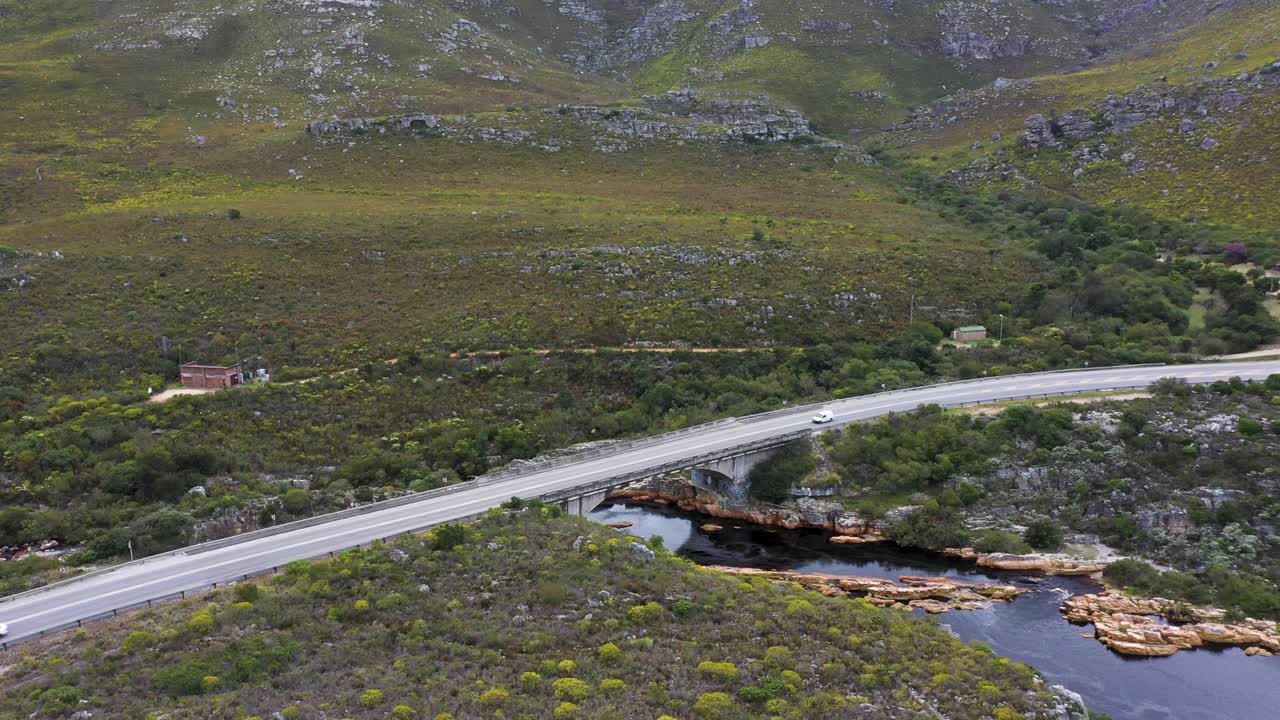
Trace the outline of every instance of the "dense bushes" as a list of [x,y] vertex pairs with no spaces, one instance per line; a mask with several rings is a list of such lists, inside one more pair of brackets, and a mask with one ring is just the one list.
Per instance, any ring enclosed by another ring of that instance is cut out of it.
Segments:
[[767,502],[778,503],[788,499],[791,486],[809,474],[817,464],[806,442],[801,440],[792,442],[782,447],[771,456],[752,468],[748,476],[752,498]]

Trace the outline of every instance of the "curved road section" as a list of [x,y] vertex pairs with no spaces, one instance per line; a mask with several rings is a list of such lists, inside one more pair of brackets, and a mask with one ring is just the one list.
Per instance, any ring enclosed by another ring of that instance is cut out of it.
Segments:
[[[513,497],[538,498],[627,476],[810,430],[814,405],[692,428],[672,437],[620,448],[617,452],[587,457],[489,482],[464,484],[455,491],[431,493],[429,497],[359,514],[341,513],[331,519],[322,518],[270,534],[252,533],[241,542],[223,541],[129,563],[0,601],[0,622],[9,624],[8,644],[122,609],[270,571],[296,559],[315,558],[392,536],[477,515]],[[1078,394],[1114,389],[1143,387],[1162,377],[1178,377],[1192,383],[1206,383],[1235,377],[1258,380],[1280,372],[1280,361],[1168,366],[1136,366],[1005,376],[922,387],[834,401],[821,406],[835,414],[830,428],[932,404],[956,406],[1028,396]]]

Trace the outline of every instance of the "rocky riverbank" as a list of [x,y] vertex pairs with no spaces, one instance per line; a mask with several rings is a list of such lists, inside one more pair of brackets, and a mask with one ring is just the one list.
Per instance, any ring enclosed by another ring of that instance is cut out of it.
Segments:
[[896,519],[875,520],[845,509],[839,503],[813,498],[798,498],[792,506],[781,506],[754,504],[742,507],[730,507],[723,504],[724,499],[715,494],[699,490],[688,483],[683,476],[668,475],[638,482],[613,492],[610,498],[675,506],[687,512],[695,512],[714,517],[790,529],[817,529],[831,531],[838,536],[853,537],[883,537],[884,530]]
[[956,610],[968,610],[986,608],[989,602],[1010,602],[1027,591],[1013,586],[993,583],[970,583],[950,578],[936,577],[901,576],[898,584],[882,578],[838,575],[823,573],[804,573],[793,571],[723,566],[706,566],[710,569],[738,576],[761,577],[777,582],[798,584],[827,596],[856,595],[880,607],[899,606],[914,609],[920,609],[932,614]]
[[[800,497],[787,506],[752,504],[742,507],[725,506],[720,496],[700,490],[687,483],[682,476],[665,476],[639,482],[616,491],[610,498],[675,506],[687,512],[695,512],[714,517],[788,529],[816,529],[832,532],[831,542],[841,544],[892,541],[888,531],[894,524],[916,510],[915,506],[896,507],[879,518],[871,518],[845,508],[838,503],[811,497]],[[980,567],[1023,572],[1039,572],[1052,575],[1092,575],[1103,571],[1105,563],[1084,560],[1063,555],[980,553],[972,548],[950,548],[943,551],[946,556],[974,561]]]
[[1151,657],[1168,656],[1180,650],[1200,647],[1208,644],[1243,646],[1247,655],[1271,656],[1280,652],[1280,632],[1276,623],[1252,619],[1234,623],[1223,622],[1226,613],[1221,609],[1192,607],[1161,598],[1136,598],[1111,591],[1103,593],[1073,596],[1064,601],[1061,608],[1066,619],[1074,623],[1093,623],[1095,638],[1119,654]]
[[981,553],[973,548],[947,548],[942,551],[944,555],[974,561],[978,566],[1003,570],[1027,572],[1039,572],[1049,575],[1067,575],[1082,576],[1100,573],[1106,568],[1104,563],[1091,562],[1059,555],[1032,554],[1024,555],[1005,553]]

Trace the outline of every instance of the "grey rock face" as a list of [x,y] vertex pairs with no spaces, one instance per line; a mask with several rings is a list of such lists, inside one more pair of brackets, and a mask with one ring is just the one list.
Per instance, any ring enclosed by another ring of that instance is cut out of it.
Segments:
[[1012,36],[1001,38],[995,38],[985,34],[976,32],[946,32],[942,37],[943,54],[947,57],[974,60],[989,60],[1023,56],[1029,51],[1032,42],[1029,36]]
[[1041,114],[1033,114],[1024,121],[1025,131],[1022,137],[1023,143],[1029,147],[1034,148],[1048,147],[1055,148],[1061,146],[1053,131],[1051,122]]
[[656,558],[656,553],[648,547],[640,543],[632,542],[630,546],[631,553],[635,559],[643,563],[648,563],[653,562]]

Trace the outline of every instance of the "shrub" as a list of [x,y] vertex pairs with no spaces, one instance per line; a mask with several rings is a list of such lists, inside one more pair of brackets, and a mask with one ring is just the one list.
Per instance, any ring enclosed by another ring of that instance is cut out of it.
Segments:
[[623,680],[614,678],[606,678],[599,683],[599,690],[604,694],[611,694],[623,692],[626,688],[626,684]]
[[394,706],[392,713],[395,718],[404,719],[410,718],[416,715],[416,711],[410,706],[403,704]]
[[700,663],[697,669],[699,673],[718,682],[726,684],[737,681],[739,674],[737,667],[732,662],[721,662],[705,661]]
[[556,680],[552,684],[552,690],[555,697],[562,700],[575,701],[580,701],[585,699],[590,696],[591,690],[590,686],[585,682],[576,678],[561,678]]
[[628,609],[627,614],[628,619],[636,624],[647,625],[651,625],[657,622],[663,614],[664,608],[656,602],[650,602],[643,605],[634,606]]
[[220,678],[214,675],[207,675],[202,678],[201,683],[201,690],[206,693],[216,690],[220,683]]
[[1103,575],[1105,580],[1120,587],[1139,586],[1149,585],[1158,573],[1156,569],[1148,563],[1131,559],[1122,559],[1109,564],[1104,568]]
[[401,607],[407,604],[408,600],[407,596],[402,593],[396,592],[391,592],[379,599],[376,606],[380,609],[392,609]]
[[1040,550],[1055,550],[1061,547],[1063,540],[1063,529],[1052,521],[1045,519],[1037,519],[1029,524],[1022,538],[1033,548]]
[[435,528],[431,534],[430,546],[433,550],[442,551],[452,550],[455,546],[464,545],[467,539],[466,528],[460,524],[447,524]]
[[236,585],[234,590],[234,594],[238,601],[252,603],[258,601],[260,594],[260,590],[257,584],[250,582],[243,582]]
[[809,601],[802,599],[794,599],[789,602],[786,609],[787,613],[793,615],[807,615],[813,613],[815,608]]
[[983,490],[979,485],[972,483],[962,483],[959,487],[957,494],[960,501],[966,506],[971,505],[981,499],[983,495]]
[[241,219],[242,215],[241,210],[233,208],[227,210],[227,215],[228,219],[233,220],[237,220]]
[[576,672],[577,666],[573,660],[564,660],[559,662],[556,666],[557,671],[563,676],[571,676]]
[[528,671],[523,673],[519,678],[519,684],[522,690],[527,692],[531,692],[539,688],[543,677],[537,672]]
[[479,699],[480,704],[490,707],[497,707],[502,705],[509,699],[509,692],[501,688],[491,688],[482,694]]
[[173,695],[191,695],[203,692],[205,678],[214,675],[213,669],[203,662],[198,660],[190,660],[178,664],[164,667],[156,671],[152,676],[152,683],[161,690]]
[[727,694],[720,692],[709,692],[699,696],[693,706],[693,712],[700,717],[710,720],[718,720],[729,716],[733,709],[733,699]]
[[570,702],[563,702],[553,710],[553,720],[572,720],[578,717],[578,706]]
[[80,704],[81,694],[77,688],[70,686],[61,686],[47,690],[40,696],[41,702],[47,706],[75,707]]
[[739,694],[746,702],[757,703],[766,702],[784,696],[788,691],[787,685],[780,679],[776,677],[766,677],[757,684],[743,689]]
[[373,707],[381,704],[384,700],[384,693],[378,689],[368,689],[361,693],[359,700],[360,704],[366,707]]
[[692,602],[686,599],[678,599],[672,606],[672,613],[678,617],[685,617],[692,613],[694,606]]
[[1006,553],[1023,554],[1031,551],[1031,546],[1021,537],[1015,534],[996,530],[985,530],[975,534],[971,545],[980,552],[987,553]]
[[598,650],[598,656],[600,660],[606,663],[612,663],[622,658],[622,650],[615,643],[609,642],[600,646]]
[[192,632],[198,635],[205,635],[212,631],[214,624],[214,618],[211,612],[207,610],[201,610],[193,615],[188,622],[188,629]]
[[769,646],[764,656],[764,662],[769,667],[779,669],[788,669],[794,666],[794,658],[790,649],[785,646]]
[[924,508],[917,510],[891,527],[890,534],[895,541],[904,546],[938,550],[949,547],[964,547],[968,542],[968,535],[959,513],[953,509],[942,507],[934,501],[929,501]]
[[127,653],[131,654],[143,649],[151,645],[155,642],[155,637],[152,633],[145,631],[135,631],[127,636],[123,644],[123,650]]
[[995,720],[1024,720],[1025,716],[1006,704],[995,709],[993,716]]
[[1252,418],[1244,417],[1240,417],[1237,427],[1240,434],[1251,437],[1259,435],[1263,432],[1263,425],[1258,421]]

